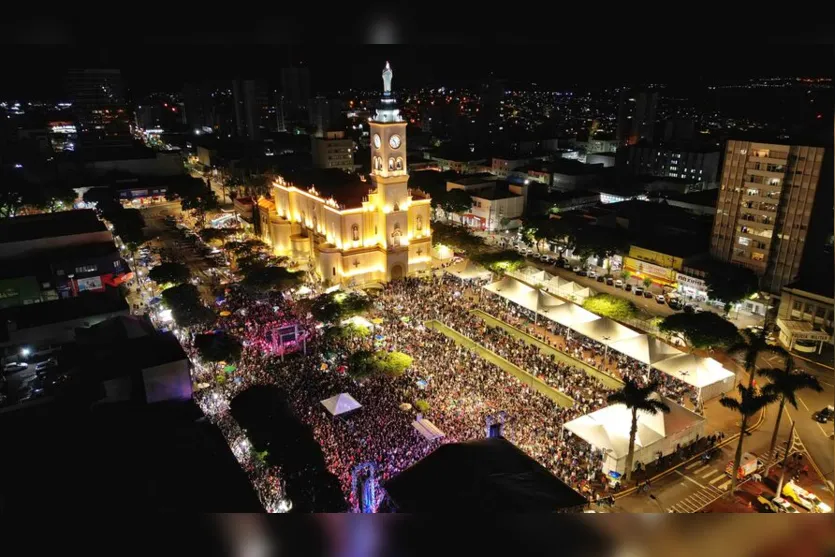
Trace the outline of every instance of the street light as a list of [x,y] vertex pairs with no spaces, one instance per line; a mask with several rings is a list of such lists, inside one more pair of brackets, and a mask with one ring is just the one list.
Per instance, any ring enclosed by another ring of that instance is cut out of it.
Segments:
[[[604,364],[607,357],[608,351],[608,346],[606,343],[604,351]],[[605,341],[607,341],[611,340],[611,337],[607,336],[603,336],[602,339]]]

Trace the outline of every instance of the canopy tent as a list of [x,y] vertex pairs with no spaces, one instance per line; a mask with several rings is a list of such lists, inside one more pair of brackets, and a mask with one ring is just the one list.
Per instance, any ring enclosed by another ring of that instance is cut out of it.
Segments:
[[621,353],[631,357],[645,364],[651,364],[683,354],[681,351],[655,337],[645,334],[616,342],[611,344],[611,348]]
[[559,307],[565,304],[563,301],[547,293],[540,290],[538,296],[538,308],[537,312],[541,315],[547,317]]
[[571,326],[575,331],[592,339],[608,346],[620,341],[640,336],[640,333],[622,325],[608,318],[599,318],[599,319],[576,324]]
[[336,416],[361,408],[361,404],[356,401],[350,394],[342,393],[321,401],[321,403],[332,415]]
[[498,281],[484,286],[485,289],[534,312],[537,311],[538,299],[538,290],[518,280],[511,277],[506,276]]
[[547,318],[567,327],[573,327],[578,324],[596,320],[601,318],[597,315],[588,311],[577,305],[572,303],[565,303],[548,313]]
[[591,291],[589,288],[573,282],[570,282],[558,290],[558,295],[571,300],[574,301],[578,300],[582,302],[591,295]]
[[445,269],[445,271],[462,280],[489,279],[492,275],[491,271],[483,267],[468,259],[467,259]]
[[554,293],[559,293],[561,288],[568,285],[573,284],[573,282],[558,276],[553,276],[548,282],[544,284],[544,288],[548,291]]
[[517,272],[521,279],[533,284],[543,284],[548,282],[554,277],[550,273],[531,266],[525,266]]
[[736,377],[734,373],[724,368],[721,363],[711,358],[706,358],[685,353],[653,364],[654,368],[680,380],[692,386],[697,390],[699,398],[704,401],[712,399],[733,389]]
[[[654,415],[640,410],[637,415],[638,425],[635,443],[633,466],[639,463],[646,464],[655,460],[659,452],[665,455],[675,452],[677,444],[684,445],[703,435],[706,419],[666,398],[662,400],[671,408],[669,413],[660,412]],[[624,474],[629,446],[629,438],[632,420],[631,410],[621,403],[609,406],[566,423],[564,427],[597,449],[602,449],[606,454],[603,465],[603,473],[613,471]]]
[[433,441],[439,439],[444,438],[445,434],[436,426],[431,421],[420,418],[412,422],[412,426],[428,441]]

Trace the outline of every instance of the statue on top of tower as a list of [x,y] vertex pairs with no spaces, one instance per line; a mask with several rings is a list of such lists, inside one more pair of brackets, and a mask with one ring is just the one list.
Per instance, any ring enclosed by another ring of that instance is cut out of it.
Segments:
[[384,69],[382,73],[383,82],[384,86],[384,95],[391,95],[391,82],[393,75],[389,62],[387,61]]

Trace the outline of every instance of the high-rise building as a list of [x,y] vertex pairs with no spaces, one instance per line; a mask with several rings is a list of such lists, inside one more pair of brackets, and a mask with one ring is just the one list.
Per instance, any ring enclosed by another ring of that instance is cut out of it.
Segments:
[[313,164],[315,168],[323,168],[325,169],[334,168],[350,172],[354,171],[354,144],[352,139],[347,137],[344,131],[331,131],[318,135],[311,136]]
[[67,78],[67,89],[78,124],[78,130],[82,144],[103,143],[115,144],[122,143],[130,144],[130,117],[126,107],[120,71],[116,69],[70,69]]
[[618,117],[617,138],[620,145],[632,145],[642,140],[652,142],[655,123],[655,116],[658,97],[658,93],[650,91],[625,90],[620,92],[620,100]]
[[310,97],[310,76],[308,68],[304,67],[287,67],[281,69],[281,89],[285,102],[293,109],[306,108]]
[[269,104],[267,92],[263,84],[255,80],[233,80],[232,87],[235,113],[235,130],[238,137],[254,140],[260,139],[262,132],[262,128],[268,129],[267,122],[269,111]]
[[322,137],[326,132],[343,130],[345,126],[344,118],[341,101],[337,99],[328,99],[322,96],[318,96],[310,100],[309,105],[310,124],[313,128],[313,134],[318,137]]
[[768,292],[779,294],[781,287],[795,279],[799,273],[821,174],[825,148],[731,140],[727,144],[711,241],[711,253],[717,258],[752,269],[761,277],[761,287]]
[[716,182],[720,159],[719,147],[700,148],[694,145],[685,144],[678,145],[667,145],[655,147],[648,145],[633,145],[621,150],[624,170],[632,174],[660,176],[685,179],[695,183],[703,183],[708,186]]

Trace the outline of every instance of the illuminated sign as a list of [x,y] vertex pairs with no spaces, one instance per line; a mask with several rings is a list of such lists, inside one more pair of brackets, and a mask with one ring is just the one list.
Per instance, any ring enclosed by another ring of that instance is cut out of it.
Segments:
[[78,292],[86,291],[90,291],[103,290],[104,288],[101,277],[98,276],[76,280]]

